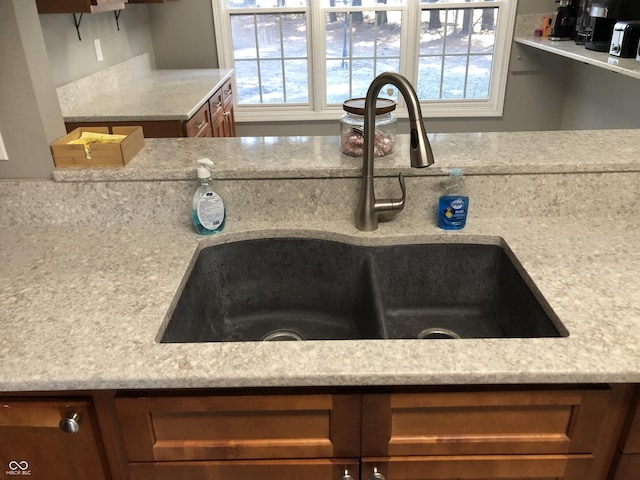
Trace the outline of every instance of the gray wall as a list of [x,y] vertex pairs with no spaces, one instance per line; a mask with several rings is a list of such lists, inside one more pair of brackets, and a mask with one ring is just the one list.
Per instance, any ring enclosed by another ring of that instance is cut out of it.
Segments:
[[566,78],[566,93],[563,108],[563,114],[560,129],[634,128],[640,128],[640,80],[629,77],[578,62],[570,62],[569,72]]
[[0,0],[0,56],[2,63],[0,70],[0,128],[10,161],[0,161],[0,178],[48,178],[51,174],[53,163],[49,148],[50,143],[65,133],[64,126],[53,83],[42,34],[34,2],[22,0]]
[[218,61],[213,23],[213,16],[211,0],[182,0],[164,4],[148,4],[148,9],[151,26],[157,68],[218,68]]
[[[53,80],[56,87],[63,85],[144,53],[148,52],[153,63],[153,44],[146,5],[140,4],[131,4],[121,11],[119,19],[120,30],[117,29],[114,12],[107,12],[83,15],[80,25],[81,42],[78,38],[71,14],[51,14],[39,15],[40,22],[53,75]],[[100,62],[97,61],[93,39],[100,39],[104,60]]]

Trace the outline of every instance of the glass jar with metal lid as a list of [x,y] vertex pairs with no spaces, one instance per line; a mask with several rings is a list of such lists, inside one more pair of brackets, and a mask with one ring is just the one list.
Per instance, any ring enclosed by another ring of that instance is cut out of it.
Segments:
[[[341,128],[341,152],[351,156],[363,156],[364,146],[364,121],[365,101],[364,97],[347,100],[343,104],[344,113],[340,120]],[[376,111],[374,141],[374,156],[383,156],[392,153],[395,147],[397,127],[397,120],[393,112],[396,108],[396,101],[384,98],[378,98],[376,102]]]

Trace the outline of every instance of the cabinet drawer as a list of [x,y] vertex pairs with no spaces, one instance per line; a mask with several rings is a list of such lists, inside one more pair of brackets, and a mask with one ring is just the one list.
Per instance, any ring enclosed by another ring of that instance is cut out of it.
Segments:
[[[80,479],[105,480],[106,461],[99,438],[99,431],[91,403],[87,400],[54,398],[50,399],[1,398],[0,405],[0,478],[5,478],[1,473],[6,472],[6,478],[29,478],[56,480]],[[68,424],[78,428],[74,434],[61,430],[60,421],[71,419]]]
[[495,456],[444,456],[422,457],[397,457],[389,459],[363,459],[362,470],[362,477],[367,479],[375,467],[387,480],[506,480],[584,480],[588,478],[588,473],[593,459],[588,455],[497,455]]
[[245,480],[267,479],[290,480],[335,480],[341,477],[346,469],[354,480],[359,480],[359,464],[358,459],[343,460],[319,459],[320,460],[273,460],[189,462],[167,462],[146,464],[140,463],[130,465],[131,480],[201,480],[222,479]]
[[607,388],[590,390],[451,392],[368,395],[363,397],[363,436],[363,456],[424,455],[582,453],[591,453],[595,448],[610,393]]
[[342,457],[359,457],[360,435],[360,395],[322,395],[264,395],[133,397],[116,397],[116,407],[128,456],[130,462],[197,460],[263,459]]
[[185,136],[190,137],[211,137],[210,113],[208,103],[205,103],[185,124]]
[[221,92],[221,96],[223,104],[225,111],[228,111],[233,105],[233,87],[231,79],[228,79],[224,84],[220,90]]

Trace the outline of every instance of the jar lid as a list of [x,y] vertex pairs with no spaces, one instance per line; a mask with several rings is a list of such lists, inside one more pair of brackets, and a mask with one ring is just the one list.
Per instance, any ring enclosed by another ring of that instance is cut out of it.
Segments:
[[[347,100],[343,104],[343,110],[349,113],[360,115],[364,115],[365,111],[365,98],[356,98]],[[376,103],[376,115],[386,114],[396,109],[396,102],[390,99],[382,98],[377,98]]]

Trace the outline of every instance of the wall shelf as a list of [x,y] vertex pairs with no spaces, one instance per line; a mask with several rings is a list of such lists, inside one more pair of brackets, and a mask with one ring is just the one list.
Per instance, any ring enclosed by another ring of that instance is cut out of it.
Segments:
[[640,79],[640,62],[633,58],[620,58],[609,55],[608,52],[597,52],[585,49],[584,45],[576,45],[574,41],[552,41],[547,38],[535,37],[516,36],[513,40],[517,43],[555,54],[560,56],[591,65],[634,78]]

